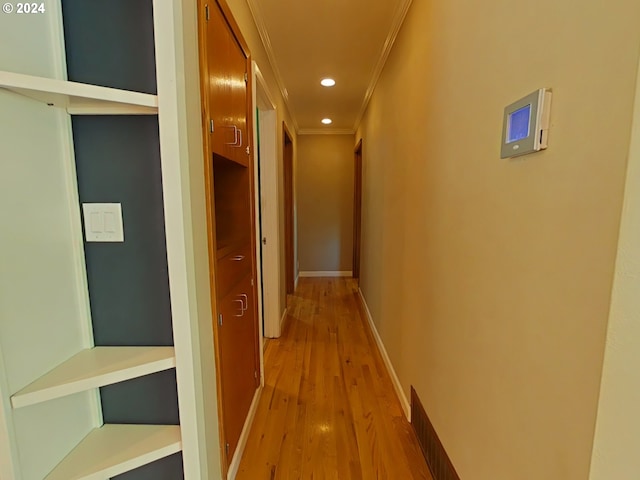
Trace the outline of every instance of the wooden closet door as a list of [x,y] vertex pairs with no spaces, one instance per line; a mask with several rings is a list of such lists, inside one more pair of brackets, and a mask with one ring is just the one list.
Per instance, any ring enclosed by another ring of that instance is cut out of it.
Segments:
[[248,133],[247,124],[247,60],[240,46],[234,38],[231,55],[232,61],[230,66],[233,68],[233,79],[231,101],[231,107],[232,117],[229,121],[231,125],[238,129],[237,134],[237,140],[236,144],[230,146],[232,151],[232,159],[243,165],[248,166],[249,162],[249,155],[247,150],[250,140]]
[[247,86],[245,74],[247,69],[247,59],[242,49],[238,43],[223,14],[216,4],[210,6],[210,17],[207,23],[207,31],[208,43],[207,49],[209,101],[210,116],[213,121],[212,144],[213,152],[248,167],[249,159],[246,150],[249,140],[247,132]]
[[219,313],[222,317],[222,325],[218,327],[220,346],[220,358],[222,378],[222,399],[224,428],[226,441],[229,445],[227,461],[233,456],[257,386],[258,373],[256,369],[255,344],[255,303],[252,284],[249,274],[227,295],[219,301]]
[[208,77],[206,83],[209,101],[209,116],[213,123],[210,130],[211,150],[221,155],[225,155],[228,142],[234,140],[229,129],[224,128],[226,122],[225,113],[231,110],[231,87],[232,79],[229,66],[231,49],[229,45],[233,40],[225,20],[215,3],[209,9],[209,19],[206,24],[207,32],[207,55]]
[[253,167],[247,147],[250,143],[251,125],[246,121],[251,111],[251,97],[248,93],[247,69],[250,64],[250,54],[226,4],[221,0],[202,3],[203,19],[200,30],[202,79],[205,120],[207,157],[206,173],[208,210],[208,229],[211,258],[210,265],[215,280],[213,293],[215,314],[214,329],[220,425],[223,441],[223,470],[225,475],[234,454],[254,396],[259,384],[259,330],[257,320],[257,296],[254,283],[256,273],[255,254],[256,239],[253,206]]

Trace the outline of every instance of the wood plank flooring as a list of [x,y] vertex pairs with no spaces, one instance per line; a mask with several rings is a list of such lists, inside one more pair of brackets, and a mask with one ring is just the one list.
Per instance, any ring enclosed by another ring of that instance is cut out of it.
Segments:
[[265,385],[236,480],[325,479],[354,480],[386,479],[395,480],[432,479],[412,430],[405,417],[368,326],[360,311],[355,280],[343,278],[301,278],[289,310],[282,338],[269,341],[265,353]]

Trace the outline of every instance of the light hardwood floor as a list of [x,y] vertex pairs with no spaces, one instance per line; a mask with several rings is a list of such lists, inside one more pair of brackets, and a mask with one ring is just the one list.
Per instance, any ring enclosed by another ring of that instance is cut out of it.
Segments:
[[389,377],[366,322],[360,311],[355,280],[342,278],[301,278],[289,310],[287,321],[281,338],[269,341],[265,354],[265,386],[236,480],[323,479],[355,480],[384,479],[394,480],[432,479],[410,425],[405,418]]

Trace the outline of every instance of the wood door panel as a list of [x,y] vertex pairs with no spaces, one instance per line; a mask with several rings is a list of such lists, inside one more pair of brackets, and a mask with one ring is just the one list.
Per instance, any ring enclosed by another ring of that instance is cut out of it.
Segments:
[[[252,113],[252,98],[248,93],[251,79],[244,79],[250,65],[250,53],[228,6],[224,0],[212,2],[201,0],[200,56],[207,195],[208,233],[212,286],[212,307],[215,314],[214,327],[219,416],[223,475],[225,478],[257,387],[259,375],[259,336],[255,287],[252,281],[256,274],[255,253],[256,237],[253,204],[253,165],[247,151],[252,139],[252,129],[248,119]],[[227,255],[245,257],[240,261],[230,260]],[[222,325],[217,321],[220,313],[222,318]]]
[[247,129],[247,83],[244,76],[247,72],[247,60],[242,50],[234,38],[231,55],[233,60],[233,76],[234,80],[232,86],[231,105],[233,116],[230,123],[238,129],[238,142],[230,147],[232,151],[232,158],[240,164],[248,166],[249,162],[249,155],[245,152],[250,140]]
[[245,276],[251,272],[251,244],[247,243],[234,249],[227,255],[217,261],[217,270],[218,294],[223,297]]
[[212,134],[212,146],[213,152],[246,166],[250,163],[246,150],[249,140],[249,136],[247,132],[247,85],[245,81],[245,74],[247,70],[247,58],[228,25],[223,13],[217,6],[211,6],[210,11],[210,18],[207,23],[208,45],[207,56],[209,79],[209,109],[211,118],[214,123],[214,130]]
[[215,219],[216,225],[217,255],[219,259],[239,246],[243,244],[254,242],[252,214],[252,190],[251,186],[252,180],[251,169],[240,165],[236,162],[217,155],[215,155],[212,163],[214,176]]
[[207,32],[207,67],[208,77],[206,81],[206,87],[208,91],[209,106],[209,115],[214,125],[214,131],[210,133],[211,147],[214,152],[224,155],[227,144],[229,140],[228,135],[229,130],[222,127],[226,124],[225,113],[231,110],[231,91],[230,87],[232,76],[229,66],[231,62],[229,44],[232,39],[232,35],[220,10],[213,5],[209,10],[210,17],[206,24]]
[[255,326],[255,305],[251,275],[247,275],[229,294],[219,301],[219,312],[222,316],[222,325],[218,329],[220,340],[220,362],[222,381],[222,401],[225,437],[230,446],[227,462],[233,456],[256,389]]

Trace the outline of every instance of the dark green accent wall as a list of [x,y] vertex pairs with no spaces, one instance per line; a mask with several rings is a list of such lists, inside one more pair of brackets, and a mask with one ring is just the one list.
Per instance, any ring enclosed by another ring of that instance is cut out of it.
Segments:
[[[125,243],[85,243],[85,254],[94,339],[96,346],[127,345],[173,345],[172,324],[165,237],[162,184],[157,116],[73,116],[72,123],[80,203],[122,203]],[[69,80],[147,93],[156,93],[152,0],[63,0],[63,16]],[[165,371],[101,388],[102,413],[105,423],[179,424],[175,369]],[[179,480],[183,478],[182,455],[177,454],[116,477],[128,480]]]
[[[161,461],[152,463],[126,473],[113,477],[113,480],[183,480],[184,476],[182,464],[182,458],[180,454],[176,454],[167,457]],[[162,468],[157,467],[162,461]]]
[[85,250],[94,336],[97,345],[173,345],[165,237],[157,116],[119,116],[74,116],[72,121],[79,193],[81,203],[122,203],[124,243],[85,243]]
[[153,94],[157,93],[156,80],[152,0],[62,0],[67,67],[69,80],[103,86]]
[[101,388],[102,411],[105,423],[130,424],[157,424],[178,425],[179,421],[176,384],[175,369],[168,370]]

